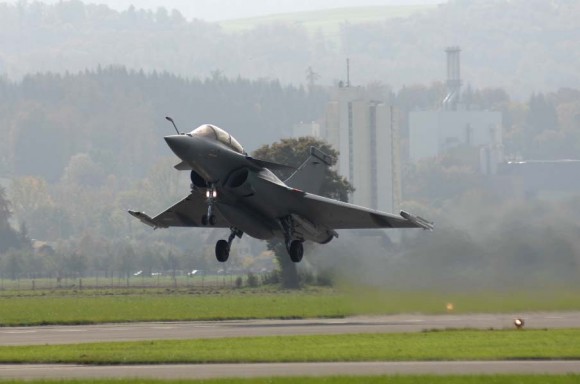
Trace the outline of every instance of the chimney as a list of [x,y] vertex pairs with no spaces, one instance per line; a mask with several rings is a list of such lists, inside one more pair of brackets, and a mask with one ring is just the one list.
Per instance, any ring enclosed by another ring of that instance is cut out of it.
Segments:
[[456,110],[459,102],[461,85],[460,72],[460,48],[456,46],[446,48],[445,52],[447,53],[447,79],[446,83],[447,87],[447,94],[443,102],[444,109],[451,110]]

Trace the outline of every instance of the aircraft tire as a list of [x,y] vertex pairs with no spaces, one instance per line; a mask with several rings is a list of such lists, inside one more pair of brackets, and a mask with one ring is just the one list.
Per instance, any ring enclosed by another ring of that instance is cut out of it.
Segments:
[[202,214],[201,222],[202,226],[207,226],[208,224],[208,217],[205,213],[203,216]]
[[289,255],[292,262],[297,263],[301,261],[302,260],[304,251],[302,242],[297,240],[294,240],[290,242],[288,249],[288,251]]
[[227,241],[222,239],[222,240],[217,241],[215,249],[216,257],[217,261],[222,263],[227,261],[229,257],[229,251],[230,251],[228,242]]
[[214,226],[216,225],[216,219],[215,215],[211,215],[210,217],[209,215],[209,221],[208,219],[209,225]]

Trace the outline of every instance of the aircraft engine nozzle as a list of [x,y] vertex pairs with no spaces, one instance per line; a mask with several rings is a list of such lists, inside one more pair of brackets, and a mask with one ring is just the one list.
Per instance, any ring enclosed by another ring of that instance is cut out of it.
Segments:
[[334,237],[338,237],[338,234],[334,231],[315,224],[306,218],[296,214],[291,214],[292,219],[296,227],[294,228],[296,232],[300,233],[304,238],[314,241],[321,244],[325,244],[331,241]]

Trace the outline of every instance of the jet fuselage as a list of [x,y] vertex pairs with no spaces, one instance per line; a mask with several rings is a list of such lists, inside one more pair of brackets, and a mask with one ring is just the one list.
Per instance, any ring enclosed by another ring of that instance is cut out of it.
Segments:
[[[188,134],[166,136],[165,140],[175,154],[205,181],[208,199],[212,198],[215,206],[221,215],[234,227],[258,239],[284,238],[284,229],[279,219],[293,214],[287,209],[288,205],[280,204],[280,186],[287,190],[286,198],[292,199],[292,194],[303,193],[290,188],[268,169],[263,167],[244,152],[242,148],[233,137],[216,126],[204,125]],[[327,242],[334,234],[325,228],[313,227],[301,230],[300,235],[303,239],[318,242]],[[309,218],[297,218],[305,222],[309,222]]]

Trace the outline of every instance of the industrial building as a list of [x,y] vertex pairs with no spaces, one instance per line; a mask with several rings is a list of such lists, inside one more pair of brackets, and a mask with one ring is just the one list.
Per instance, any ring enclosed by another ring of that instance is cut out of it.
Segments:
[[443,101],[440,109],[425,111],[412,111],[409,116],[409,158],[413,162],[436,157],[455,147],[464,146],[480,149],[481,165],[481,171],[486,174],[495,174],[499,163],[503,161],[502,129],[502,112],[474,110],[461,103],[461,88],[459,47],[450,47],[445,50],[447,54],[447,94]]
[[390,96],[379,88],[351,87],[348,81],[333,89],[332,98],[328,103],[321,123],[299,123],[293,129],[294,136],[312,136],[321,138],[340,152],[336,167],[337,172],[348,180],[356,190],[350,197],[350,202],[382,211],[393,212],[399,208],[401,190],[399,156],[399,131],[397,110],[388,101]]
[[392,212],[398,208],[400,197],[399,134],[397,112],[396,108],[389,104],[387,95],[379,95],[362,87],[352,87],[348,85],[336,88],[331,101],[327,104],[324,122],[324,139],[340,151],[337,170],[356,188],[351,198],[351,202],[383,211]]

